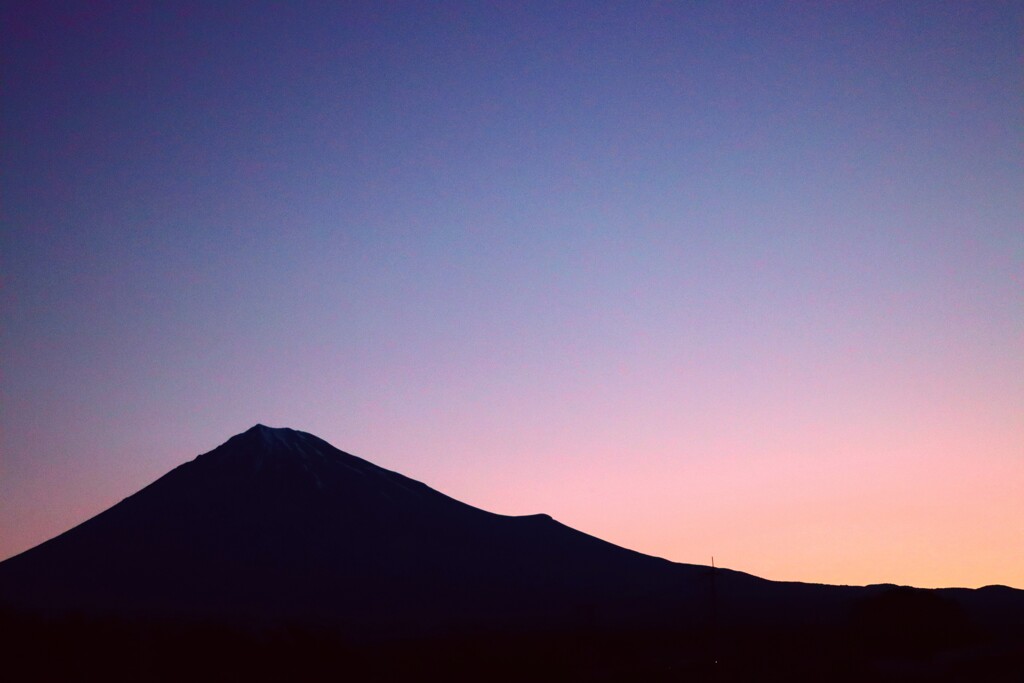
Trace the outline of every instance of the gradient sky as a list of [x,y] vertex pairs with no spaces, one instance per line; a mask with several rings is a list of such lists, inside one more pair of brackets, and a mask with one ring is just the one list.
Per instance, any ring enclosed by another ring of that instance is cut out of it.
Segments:
[[0,194],[0,558],[16,554],[78,523],[255,423],[298,428],[479,507],[506,514],[548,513],[571,526],[631,548],[683,562],[716,563],[773,579],[936,586],[1024,585],[1024,6],[1020,2],[282,3],[49,3],[5,2],[2,11]]

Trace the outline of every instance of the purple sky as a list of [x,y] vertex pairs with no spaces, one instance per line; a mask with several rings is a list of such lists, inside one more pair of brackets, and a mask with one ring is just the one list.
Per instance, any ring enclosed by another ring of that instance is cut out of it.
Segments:
[[126,3],[6,2],[2,11],[0,91],[0,559],[26,549],[105,509],[175,466],[258,422],[313,432],[342,448],[486,509],[511,514],[540,512],[627,547],[681,561],[718,563],[777,579],[941,585],[1024,584],[1024,10],[1018,2],[825,2],[821,3]]

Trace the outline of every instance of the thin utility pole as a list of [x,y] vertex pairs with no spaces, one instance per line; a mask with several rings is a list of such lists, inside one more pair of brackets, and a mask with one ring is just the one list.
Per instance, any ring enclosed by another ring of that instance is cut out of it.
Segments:
[[711,573],[710,577],[711,599],[711,614],[710,633],[711,641],[710,645],[712,664],[716,669],[718,664],[717,639],[717,602],[716,579],[716,569],[713,555],[711,561]]

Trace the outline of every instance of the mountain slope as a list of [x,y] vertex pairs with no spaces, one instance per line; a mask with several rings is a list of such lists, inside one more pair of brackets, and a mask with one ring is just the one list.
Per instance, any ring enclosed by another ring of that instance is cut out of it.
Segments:
[[616,618],[662,610],[666,594],[674,601],[706,599],[708,569],[671,563],[614,546],[559,524],[545,515],[511,517],[493,514],[456,501],[420,483],[343,452],[309,433],[257,426],[181,466],[126,500],[66,533],[0,565],[0,598],[18,604],[74,610],[277,619],[331,619],[366,626],[377,622],[390,629],[487,620],[560,619],[604,609]]

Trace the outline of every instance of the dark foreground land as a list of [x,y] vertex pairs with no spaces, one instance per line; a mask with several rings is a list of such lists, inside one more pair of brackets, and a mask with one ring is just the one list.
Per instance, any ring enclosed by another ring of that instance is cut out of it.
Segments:
[[354,641],[327,629],[302,628],[252,629],[215,624],[79,618],[45,619],[6,612],[0,622],[4,667],[18,681],[351,681],[368,680],[544,681],[995,681],[1018,682],[1024,680],[1024,633],[986,634],[961,624],[907,624],[919,616],[905,614],[903,622],[872,623],[869,616],[840,630],[726,628],[714,633],[684,629],[612,630],[595,627],[533,633],[496,631],[372,643]]
[[675,563],[629,551],[560,524],[546,515],[501,516],[468,506],[417,482],[336,449],[308,433],[257,426],[175,470],[96,517],[0,565],[0,670],[5,681],[341,681],[382,680],[512,681],[741,681],[1024,681],[1024,591],[998,586],[977,589],[924,590],[886,585],[855,587],[773,582],[736,571]]

